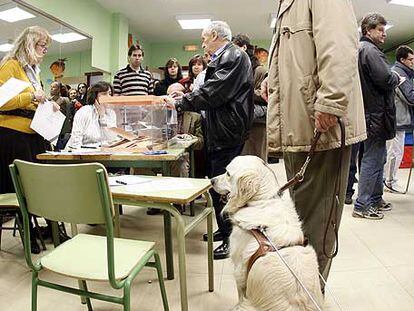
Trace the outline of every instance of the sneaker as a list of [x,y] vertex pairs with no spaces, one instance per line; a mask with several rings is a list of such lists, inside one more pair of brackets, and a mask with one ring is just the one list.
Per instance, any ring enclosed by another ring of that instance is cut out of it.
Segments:
[[345,204],[350,205],[353,203],[352,196],[352,194],[346,194],[345,200]]
[[392,209],[392,204],[390,203],[386,203],[383,199],[377,204],[373,206],[378,210],[376,211],[391,211]]
[[384,182],[384,191],[392,193],[405,193],[405,189],[402,188],[402,187],[395,183],[390,183]]
[[367,209],[369,210],[363,211],[355,209],[353,211],[352,216],[356,218],[363,218],[373,220],[381,220],[385,216],[374,207],[372,206]]

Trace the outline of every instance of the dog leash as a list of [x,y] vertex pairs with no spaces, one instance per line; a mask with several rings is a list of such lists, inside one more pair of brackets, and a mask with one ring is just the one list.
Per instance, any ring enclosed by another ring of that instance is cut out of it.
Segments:
[[298,282],[303,289],[311,300],[317,309],[318,311],[322,311],[322,309],[319,305],[316,300],[309,291],[297,275],[289,265],[281,254],[277,246],[275,246],[263,227],[259,227],[257,230],[261,232],[265,237],[273,248],[278,256]]
[[316,148],[317,143],[322,133],[318,131],[315,128],[314,135],[312,141],[311,147],[309,151],[306,159],[304,163],[301,168],[296,175],[285,184],[278,190],[277,194],[278,194],[280,198],[286,190],[299,184],[304,180],[304,176],[307,168],[312,158]]

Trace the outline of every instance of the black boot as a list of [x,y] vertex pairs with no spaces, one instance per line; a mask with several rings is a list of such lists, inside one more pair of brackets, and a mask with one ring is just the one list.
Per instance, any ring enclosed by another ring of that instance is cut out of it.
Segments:
[[34,254],[39,254],[41,250],[39,245],[36,239],[37,238],[31,238],[30,245],[31,243],[31,253]]

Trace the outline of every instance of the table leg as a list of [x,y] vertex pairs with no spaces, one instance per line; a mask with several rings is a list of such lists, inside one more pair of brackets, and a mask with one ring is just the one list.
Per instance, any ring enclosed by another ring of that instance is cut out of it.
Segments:
[[120,222],[119,207],[122,205],[117,205],[119,204],[115,205],[114,206],[114,213],[115,211],[114,220],[114,237],[119,238],[120,236]]
[[182,216],[177,213],[177,215],[174,215],[176,219],[177,229],[177,246],[178,250],[179,270],[180,291],[181,301],[181,311],[188,311],[187,283],[186,274],[186,269],[185,246],[185,225]]
[[167,275],[167,279],[170,280],[174,279],[174,273],[173,254],[172,233],[171,219],[171,215],[168,211],[164,211],[163,213],[164,221],[164,235],[165,247],[166,257]]
[[55,248],[56,247],[59,245],[60,245],[59,237],[59,233],[58,222],[54,221],[51,221],[50,224],[51,224],[52,234],[52,240]]
[[192,147],[190,147],[188,151],[189,151],[190,155],[190,176],[191,178],[195,178],[195,163],[194,148]]
[[[208,273],[209,291],[212,292],[214,291],[214,274],[213,253],[213,217],[214,213],[212,211],[207,217],[207,228],[208,242],[207,240],[208,246]],[[204,195],[207,201],[207,208],[212,208],[212,199],[210,193],[207,191]]]

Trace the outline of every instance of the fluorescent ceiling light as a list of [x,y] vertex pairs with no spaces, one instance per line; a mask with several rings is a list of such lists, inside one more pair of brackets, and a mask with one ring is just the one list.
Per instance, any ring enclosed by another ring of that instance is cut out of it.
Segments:
[[275,28],[276,23],[277,19],[277,14],[273,13],[271,13],[269,17],[269,24],[270,28],[273,28],[271,29]]
[[6,52],[10,51],[13,47],[13,45],[9,43],[4,43],[6,44],[1,44],[0,47],[0,52]]
[[411,6],[414,7],[414,0],[389,0],[387,1],[391,4],[407,6]]
[[203,29],[211,23],[211,18],[207,16],[176,16],[176,21],[180,24],[181,28],[186,30],[191,29]]
[[87,38],[86,37],[77,33],[73,32],[68,32],[70,33],[63,33],[55,34],[51,36],[53,40],[54,40],[61,43],[66,43],[83,40]]
[[17,7],[13,7],[15,8],[5,10],[0,12],[0,19],[11,23],[16,22],[22,20],[33,18],[36,16],[32,14],[21,9]]

